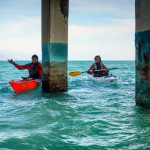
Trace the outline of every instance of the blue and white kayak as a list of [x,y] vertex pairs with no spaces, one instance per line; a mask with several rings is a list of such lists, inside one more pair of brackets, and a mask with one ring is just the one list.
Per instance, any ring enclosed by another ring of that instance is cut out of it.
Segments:
[[99,77],[94,77],[93,74],[89,74],[89,77],[93,80],[99,83],[105,84],[110,83],[112,84],[117,83],[118,79],[118,77],[111,75]]

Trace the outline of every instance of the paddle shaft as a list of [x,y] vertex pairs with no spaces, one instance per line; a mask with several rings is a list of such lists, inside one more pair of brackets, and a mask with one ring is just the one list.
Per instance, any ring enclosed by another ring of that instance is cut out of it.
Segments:
[[[128,69],[126,68],[111,68],[108,70],[120,69]],[[107,69],[102,69],[100,70],[93,70],[97,72],[99,71],[103,71]],[[87,73],[87,71],[86,71],[82,73]]]

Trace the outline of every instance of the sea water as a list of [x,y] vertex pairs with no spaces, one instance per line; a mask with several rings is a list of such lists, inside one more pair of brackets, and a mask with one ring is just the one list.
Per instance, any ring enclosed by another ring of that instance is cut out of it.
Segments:
[[[116,67],[129,69],[125,69],[111,70],[110,73],[118,77],[119,79],[117,84],[99,84],[90,79],[87,74],[84,74],[73,78],[68,76],[68,92],[60,93],[46,93],[40,88],[20,94],[16,94],[9,84],[9,81],[14,80],[20,80],[20,77],[28,76],[28,70],[22,70],[20,71],[6,61],[0,61],[0,150],[7,150],[11,149],[24,150],[32,149],[30,150],[57,150],[61,149],[68,150],[98,150],[107,149],[111,150],[115,149],[150,149],[150,109],[143,108],[135,105],[135,66],[134,61],[104,61],[103,63],[109,68]],[[85,71],[92,65],[93,61],[69,61],[68,66],[68,73],[72,71]],[[19,61],[17,63],[21,65],[29,62]]]

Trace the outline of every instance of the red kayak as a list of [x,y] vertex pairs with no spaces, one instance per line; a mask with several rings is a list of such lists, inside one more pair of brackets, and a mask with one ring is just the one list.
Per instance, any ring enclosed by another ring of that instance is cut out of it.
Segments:
[[41,83],[37,82],[37,80],[21,80],[19,81],[10,81],[9,83],[17,94],[30,90],[37,88]]

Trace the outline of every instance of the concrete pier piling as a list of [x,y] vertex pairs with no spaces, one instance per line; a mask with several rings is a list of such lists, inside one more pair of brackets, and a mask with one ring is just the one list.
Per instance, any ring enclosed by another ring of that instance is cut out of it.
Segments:
[[135,97],[136,101],[136,104],[139,105],[146,107],[150,107],[150,0],[135,0],[135,5],[136,23],[135,44],[136,50],[136,93]]
[[67,91],[68,83],[67,76],[67,72],[68,52],[68,16],[69,4],[69,0],[42,0],[42,61],[43,77],[45,80],[43,81],[42,88],[47,91],[52,92],[60,92]]

